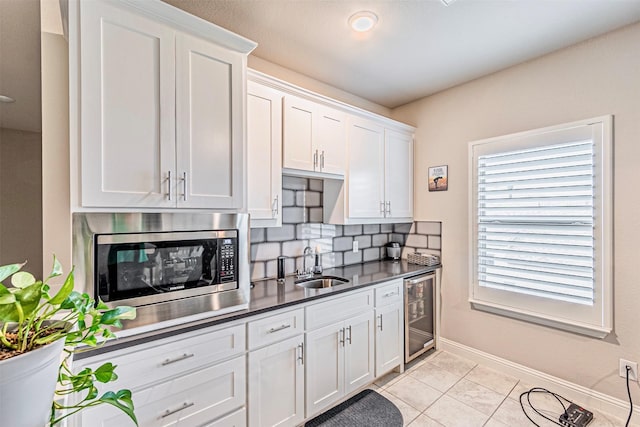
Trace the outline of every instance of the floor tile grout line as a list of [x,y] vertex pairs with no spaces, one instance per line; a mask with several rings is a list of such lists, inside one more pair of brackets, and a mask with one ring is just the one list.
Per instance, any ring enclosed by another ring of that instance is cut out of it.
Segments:
[[[507,393],[500,403],[492,413],[487,420],[484,425],[485,425],[493,418],[496,413],[504,403],[509,397],[510,395],[520,382],[520,380],[519,379]],[[498,420],[496,419],[496,421],[500,421]]]

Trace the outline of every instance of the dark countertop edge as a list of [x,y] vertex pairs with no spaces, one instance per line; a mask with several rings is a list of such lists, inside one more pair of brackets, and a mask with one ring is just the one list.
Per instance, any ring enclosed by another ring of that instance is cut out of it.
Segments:
[[[122,349],[134,345],[142,344],[217,325],[302,304],[312,301],[343,294],[396,279],[402,279],[433,272],[442,267],[442,264],[431,266],[423,266],[411,264],[415,269],[409,272],[400,273],[384,278],[369,281],[341,289],[334,288],[331,293],[319,293],[296,300],[259,308],[241,310],[222,315],[215,315],[211,317],[195,321],[190,321],[177,325],[122,338],[117,338],[117,329],[115,332],[116,338],[109,341],[102,346],[77,350],[74,356],[74,360],[79,360]],[[275,279],[264,279],[254,283],[275,282]],[[361,265],[380,263],[381,261],[368,262]],[[352,265],[339,267],[340,268],[354,267]],[[336,269],[327,269],[331,271]]]

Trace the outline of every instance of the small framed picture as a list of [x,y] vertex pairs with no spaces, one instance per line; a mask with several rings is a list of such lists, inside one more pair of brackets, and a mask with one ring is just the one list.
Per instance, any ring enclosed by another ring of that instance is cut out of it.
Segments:
[[448,168],[447,164],[442,166],[428,167],[428,191],[446,191],[448,188]]

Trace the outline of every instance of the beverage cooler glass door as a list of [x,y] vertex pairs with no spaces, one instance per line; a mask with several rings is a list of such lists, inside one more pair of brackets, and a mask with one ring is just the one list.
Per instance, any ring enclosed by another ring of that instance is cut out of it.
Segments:
[[421,354],[435,346],[434,331],[434,308],[435,274],[429,274],[404,280],[405,290],[405,363],[409,362]]

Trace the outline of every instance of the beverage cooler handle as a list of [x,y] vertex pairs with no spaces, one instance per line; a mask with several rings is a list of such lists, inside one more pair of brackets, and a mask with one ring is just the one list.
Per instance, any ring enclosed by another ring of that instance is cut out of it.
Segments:
[[428,274],[430,275],[421,276],[416,278],[410,279],[405,279],[405,284],[410,286],[422,282],[426,280],[435,278],[435,274]]

